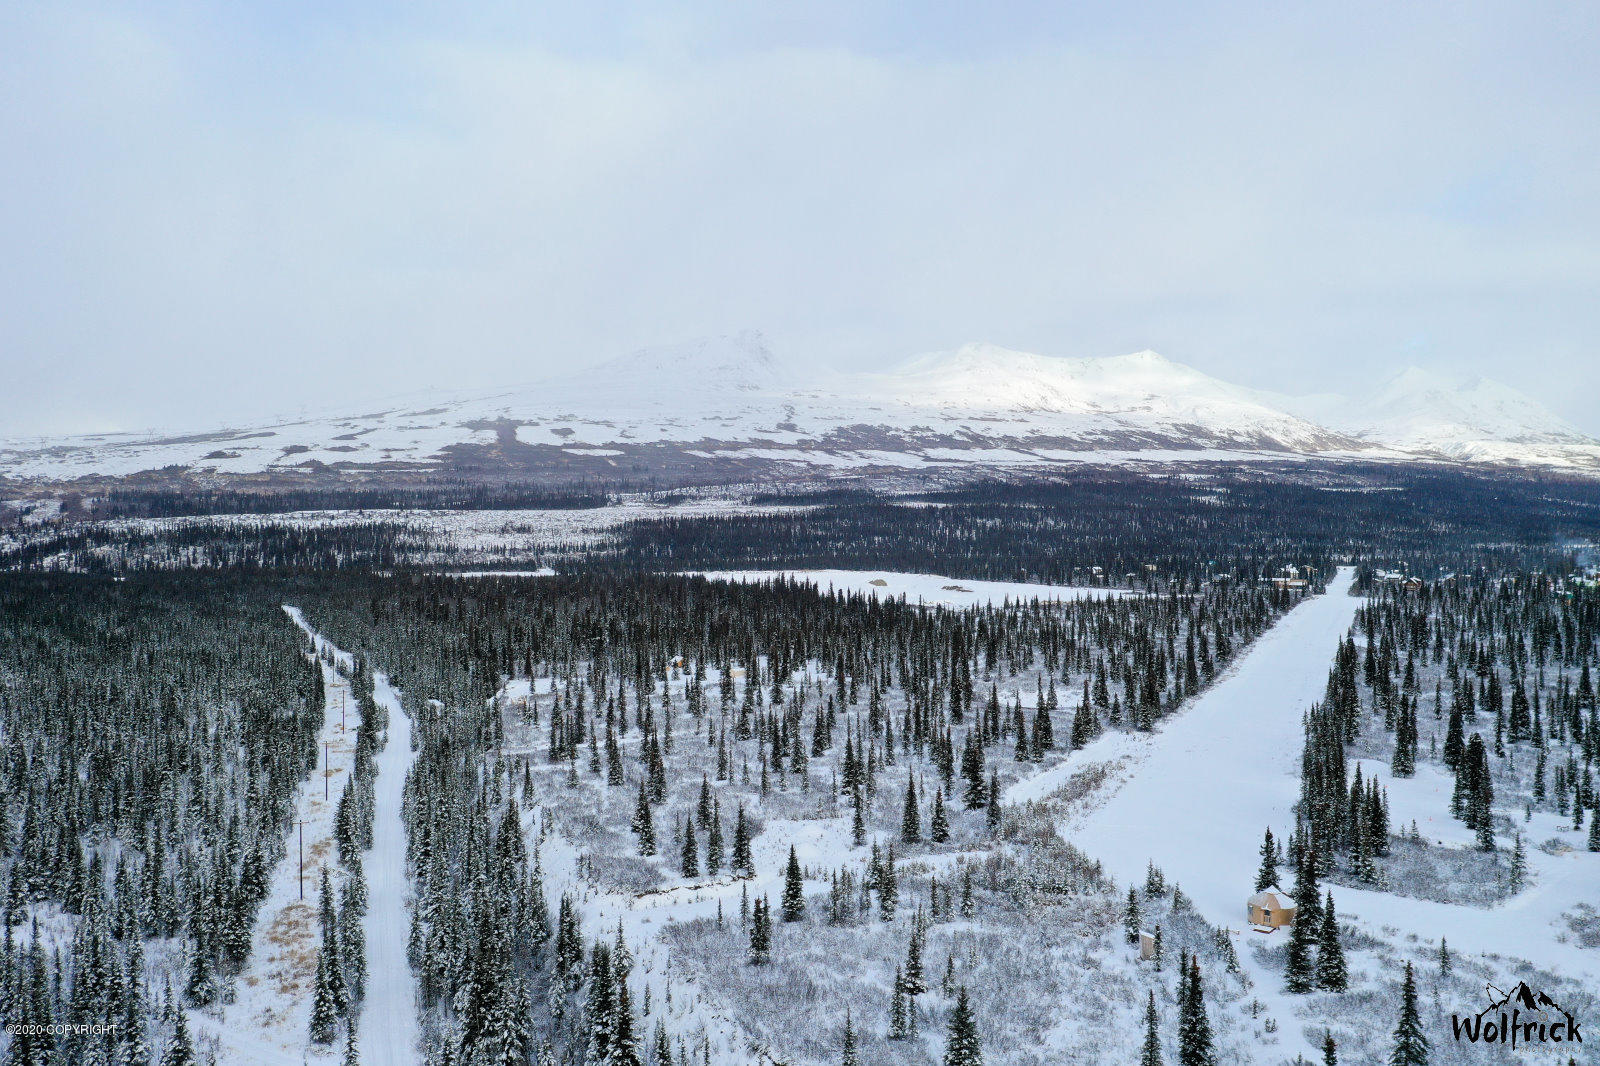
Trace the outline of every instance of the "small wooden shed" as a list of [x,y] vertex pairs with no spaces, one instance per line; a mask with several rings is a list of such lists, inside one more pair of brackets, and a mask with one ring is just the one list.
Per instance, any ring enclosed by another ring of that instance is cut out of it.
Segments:
[[1292,924],[1295,916],[1296,908],[1291,897],[1276,886],[1272,886],[1251,896],[1247,902],[1248,918],[1252,925],[1269,929],[1274,929]]
[[1155,956],[1155,939],[1152,933],[1141,930],[1139,934],[1139,959],[1146,962]]

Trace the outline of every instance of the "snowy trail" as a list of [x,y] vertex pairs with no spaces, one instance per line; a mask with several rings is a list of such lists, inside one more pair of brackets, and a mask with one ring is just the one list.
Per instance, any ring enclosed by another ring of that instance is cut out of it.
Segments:
[[[309,1010],[316,963],[316,908],[320,870],[325,863],[335,874],[335,887],[343,882],[332,837],[334,812],[353,764],[355,733],[361,710],[350,696],[348,682],[324,663],[325,722],[318,743],[329,742],[331,787],[325,800],[320,766],[301,786],[296,800],[296,821],[304,820],[305,900],[300,900],[299,827],[291,825],[286,857],[273,871],[269,895],[257,918],[251,958],[240,978],[238,1000],[226,1008],[220,1021],[198,1012],[189,1012],[198,1030],[216,1042],[220,1066],[300,1066],[309,1061],[338,1061],[343,1043],[324,1049],[308,1044]],[[374,847],[362,857],[369,888],[369,907],[364,920],[368,957],[366,998],[358,1028],[361,1060],[367,1066],[410,1066],[417,1062],[414,979],[404,952],[409,929],[405,844],[401,810],[404,781],[414,758],[410,742],[411,725],[386,677],[375,677],[375,693],[389,713],[388,742],[376,758]],[[296,607],[285,606],[285,612],[312,642],[318,654],[329,654],[345,671],[353,668],[353,658],[318,635]]]
[[[1303,738],[1302,714],[1322,696],[1339,641],[1344,637],[1362,600],[1349,594],[1354,571],[1345,567],[1323,595],[1303,601],[1260,637],[1227,673],[1152,736],[1148,754],[1128,781],[1076,827],[1072,839],[1124,882],[1143,879],[1147,863],[1152,857],[1212,921],[1241,925],[1257,866],[1257,851],[1264,826],[1271,821],[1283,828],[1298,797],[1298,771]],[[1096,754],[1092,744],[1081,756],[1091,762]]]
[[[316,967],[316,912],[320,873],[325,863],[336,870],[332,837],[334,814],[352,765],[358,709],[348,695],[348,682],[323,662],[325,718],[318,739],[319,750],[327,744],[326,776],[322,758],[297,790],[294,815],[288,830],[285,856],[272,871],[268,893],[255,921],[250,958],[237,981],[237,1000],[223,1009],[221,1020],[193,1010],[189,1015],[197,1031],[217,1042],[218,1062],[228,1066],[299,1066],[305,1061],[310,1000]],[[312,639],[320,655],[328,646],[315,635],[296,608],[285,606],[286,615]],[[342,667],[349,668],[350,657],[329,648]],[[303,822],[304,864],[301,869],[301,826]]]
[[409,930],[410,884],[407,875],[404,827],[401,818],[404,785],[415,756],[411,741],[411,723],[385,674],[375,674],[375,697],[388,713],[388,741],[376,758],[375,809],[372,850],[367,853],[365,870],[369,885],[369,909],[364,921],[368,960],[368,983],[358,1033],[363,1063],[367,1066],[408,1066],[418,1061],[415,978],[405,954]]
[[[1229,671],[1151,737],[1109,736],[1085,749],[1057,774],[1120,754],[1134,768],[1119,789],[1066,833],[1073,843],[1101,862],[1121,884],[1140,884],[1152,858],[1211,923],[1242,931],[1238,957],[1256,985],[1251,992],[1282,1022],[1295,1017],[1277,976],[1260,970],[1248,949],[1245,901],[1252,890],[1261,831],[1269,822],[1282,831],[1298,798],[1298,767],[1303,738],[1302,714],[1322,696],[1339,641],[1345,636],[1362,601],[1349,594],[1355,571],[1343,567],[1325,594],[1299,603],[1247,650]],[[1283,1025],[1283,1045],[1258,1049],[1259,1062],[1277,1063],[1299,1052],[1320,1057],[1320,1051],[1299,1039],[1297,1025]],[[1050,783],[1020,782],[1017,799]]]

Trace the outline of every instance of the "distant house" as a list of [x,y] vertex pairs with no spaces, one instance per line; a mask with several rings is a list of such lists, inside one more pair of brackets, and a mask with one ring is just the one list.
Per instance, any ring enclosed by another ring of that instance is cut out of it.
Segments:
[[1155,957],[1155,939],[1152,933],[1141,930],[1139,934],[1139,960],[1146,961]]
[[1248,918],[1252,925],[1269,930],[1292,924],[1297,910],[1291,897],[1276,886],[1272,886],[1251,896],[1247,902]]

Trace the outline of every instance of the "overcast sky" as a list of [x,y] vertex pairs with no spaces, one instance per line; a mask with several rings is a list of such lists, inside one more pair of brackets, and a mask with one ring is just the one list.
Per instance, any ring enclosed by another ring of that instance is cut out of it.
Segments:
[[757,327],[785,358],[860,368],[979,339],[1055,355],[1107,355],[1148,348],[1231,380],[1284,391],[1358,391],[1408,363],[1515,383],[1590,432],[1600,423],[1600,5],[1527,3],[1203,5],[824,1],[793,8],[738,2],[459,5],[296,0],[103,5],[12,0],[0,19],[0,436],[160,425],[203,426],[429,388],[507,385],[656,343]]

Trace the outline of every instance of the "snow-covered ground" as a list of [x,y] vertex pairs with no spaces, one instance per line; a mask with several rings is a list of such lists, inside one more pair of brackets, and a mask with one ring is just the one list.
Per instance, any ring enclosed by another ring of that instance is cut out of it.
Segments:
[[[1434,939],[1444,934],[1454,951],[1524,959],[1550,972],[1580,980],[1594,988],[1600,988],[1600,951],[1579,947],[1561,919],[1579,903],[1600,906],[1600,854],[1587,851],[1585,834],[1573,830],[1570,818],[1536,810],[1527,822],[1513,812],[1513,821],[1523,833],[1530,887],[1493,907],[1464,906],[1347,887],[1336,889],[1342,916],[1356,916],[1372,927],[1388,926]],[[1455,780],[1432,764],[1420,763],[1413,779],[1390,778],[1386,764],[1360,759],[1362,777],[1379,780],[1388,791],[1393,825],[1398,833],[1415,821],[1423,837],[1446,845],[1471,848],[1476,834],[1448,813]],[[1554,838],[1573,850],[1554,854],[1542,850],[1538,845]],[[1511,843],[1502,835],[1498,843],[1507,848]]]
[[1027,603],[1032,600],[1049,601],[1127,595],[1129,590],[1087,586],[1066,586],[979,580],[893,571],[862,571],[831,569],[812,570],[728,571],[704,572],[700,575],[719,581],[760,582],[782,578],[809,583],[824,592],[833,591],[887,598],[903,598],[912,603],[957,607]]

